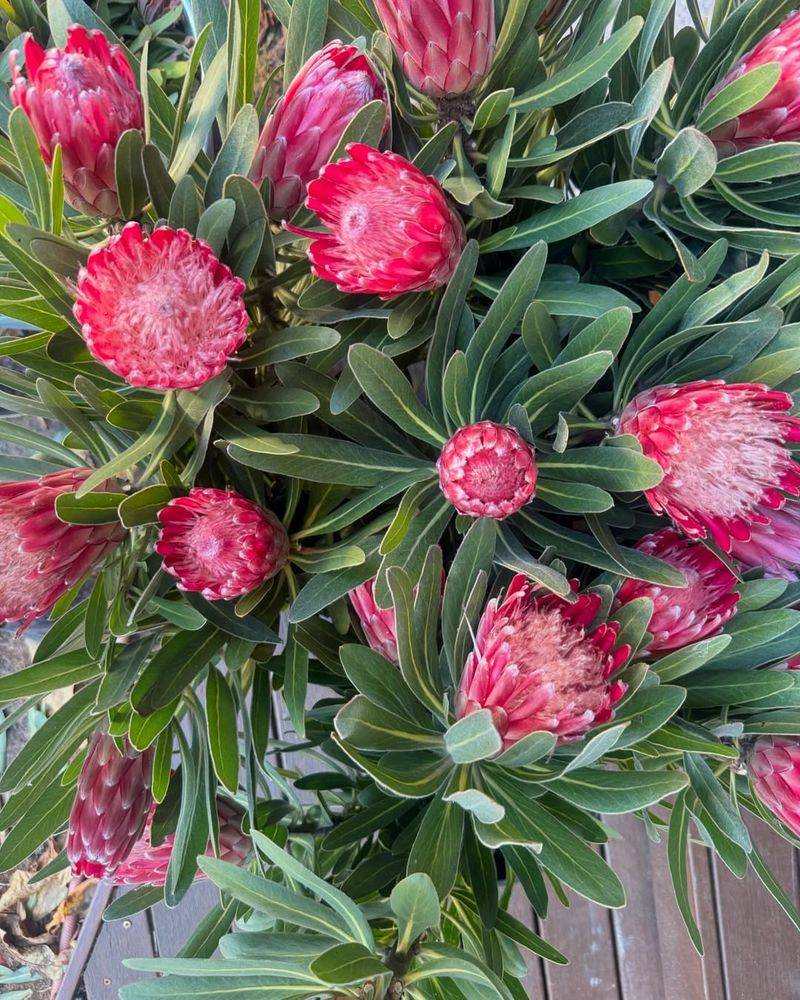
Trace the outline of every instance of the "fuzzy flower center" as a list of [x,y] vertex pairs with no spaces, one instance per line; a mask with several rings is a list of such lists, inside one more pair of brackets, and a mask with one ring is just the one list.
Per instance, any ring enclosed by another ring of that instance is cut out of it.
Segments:
[[507,452],[488,448],[478,452],[466,461],[461,484],[466,493],[488,502],[503,500],[513,496],[519,490],[524,488],[526,483],[525,469],[516,464],[513,456]]
[[214,578],[229,576],[236,573],[241,567],[243,557],[242,548],[242,538],[240,534],[231,532],[230,511],[220,507],[211,509],[198,516],[184,538],[186,554],[191,553],[197,570]]
[[672,492],[679,492],[683,497],[690,498],[693,506],[715,516],[733,518],[760,502],[765,484],[773,487],[786,460],[786,452],[781,437],[781,428],[771,416],[741,401],[721,396],[703,407],[701,419],[693,420],[691,426],[680,434],[679,447],[670,456],[670,469],[664,485]]
[[[546,608],[530,604],[515,624],[507,639],[512,665],[522,674],[535,675],[538,684],[552,685],[553,694],[547,705],[548,714],[555,716],[568,707],[572,713],[598,712],[603,705],[605,694],[605,654],[586,639],[585,632],[564,619],[557,607]],[[506,709],[513,709],[513,699]]]

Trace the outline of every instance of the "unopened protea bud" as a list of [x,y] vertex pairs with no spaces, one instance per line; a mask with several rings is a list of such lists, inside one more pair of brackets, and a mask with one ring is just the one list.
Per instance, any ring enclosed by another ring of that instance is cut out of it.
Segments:
[[349,595],[351,603],[358,617],[369,646],[395,664],[399,662],[396,633],[396,616],[393,608],[383,609],[378,606],[374,597],[374,588],[375,580],[371,579],[350,591]]
[[132,385],[155,389],[196,389],[224,370],[230,356],[245,342],[248,317],[243,300],[244,282],[221,263],[207,244],[185,231],[162,227],[147,236],[138,223],[130,222],[103,246],[93,251],[79,274],[74,312],[89,350],[95,358]]
[[730,553],[747,567],[761,567],[768,576],[796,580],[800,571],[800,504],[791,497],[780,510],[763,510],[765,522],[751,524],[748,539],[733,539]]
[[97,731],[93,738],[77,784],[76,794],[68,825],[67,852],[74,875],[101,878],[110,876],[127,857],[142,832],[152,800],[151,787],[152,749],[140,753],[127,744],[122,754],[111,735]]
[[142,130],[144,126],[143,106],[133,73],[121,48],[108,42],[102,32],[75,25],[68,29],[67,45],[62,49],[52,48],[46,51],[29,35],[24,46],[26,80],[11,54],[11,101],[25,111],[35,132],[45,161],[50,165],[56,145],[62,145],[64,193],[74,208],[87,214],[117,217],[120,211],[115,178],[115,152],[120,136],[128,129]]
[[386,89],[366,56],[356,45],[332,41],[308,60],[298,73],[268,119],[259,140],[251,175],[258,185],[267,177],[271,184],[270,214],[277,221],[291,218],[305,199],[308,184],[316,178],[333,153],[347,126],[358,111],[371,101],[381,100],[386,103],[386,129],[391,121]]
[[579,738],[589,729],[612,718],[614,706],[624,693],[625,685],[612,676],[628,657],[630,647],[617,645],[619,626],[614,621],[592,627],[601,605],[601,598],[595,593],[576,594],[573,604],[549,593],[537,597],[536,586],[520,574],[514,577],[503,599],[491,599],[479,623],[474,650],[467,659],[456,704],[459,719],[483,708],[489,709],[506,748],[536,730],[551,730],[562,743]]
[[163,557],[165,570],[177,578],[179,587],[187,591],[199,591],[207,600],[234,599],[254,590],[281,570],[288,558],[289,542],[285,528],[275,515],[233,492],[210,488],[192,488],[186,496],[173,499],[157,514],[162,526],[155,549]]
[[759,384],[730,384],[718,380],[657,387],[637,395],[621,416],[619,429],[622,434],[633,434],[639,441],[645,455],[659,464],[665,473],[661,483],[645,493],[654,512],[668,514],[682,531],[693,538],[711,537],[725,552],[730,552],[735,541],[748,541],[754,525],[767,525],[773,513],[786,503],[785,492],[796,494],[800,489],[800,467],[794,461],[786,443],[800,440],[800,420],[788,415],[794,404],[789,393],[773,391]]
[[[164,885],[175,841],[175,833],[168,834],[157,846],[153,846],[151,840],[151,829],[156,807],[153,803],[142,834],[131,850],[127,858],[115,871],[113,880],[116,885],[150,885],[159,887]],[[250,840],[243,834],[241,823],[242,814],[225,800],[217,799],[217,810],[219,829],[219,858],[233,864],[241,864],[250,852]],[[210,842],[205,853],[213,857],[213,849]],[[206,876],[198,870],[195,879],[202,879]]]
[[322,233],[286,227],[313,240],[307,252],[316,276],[334,283],[343,292],[375,294],[386,300],[406,293],[428,291],[447,283],[454,270],[466,242],[465,228],[435,179],[424,175],[418,168],[394,152],[381,152],[360,143],[347,146],[348,158],[327,165],[309,186],[306,206],[317,214],[330,232]]
[[733,588],[737,579],[729,568],[711,551],[699,542],[693,542],[670,527],[644,537],[636,547],[642,552],[665,561],[683,573],[687,583],[684,588],[661,586],[636,579],[626,579],[618,591],[615,608],[620,607],[638,598],[649,598],[653,603],[653,612],[648,628],[653,637],[647,648],[649,653],[659,653],[677,649],[717,634],[734,614],[740,595]]
[[781,73],[771,91],[749,110],[714,129],[709,135],[723,152],[733,152],[775,141],[800,141],[800,11],[795,11],[779,26],[762,38],[753,49],[744,55],[730,72],[708,95],[706,103],[712,99],[720,90],[751,71],[767,64],[778,63]]
[[55,504],[58,497],[76,490],[91,473],[91,469],[71,469],[48,474],[36,480],[0,484],[0,622],[21,621],[23,627],[49,610],[68,589],[77,583],[121,541],[125,533],[118,524],[79,525],[62,522],[56,515]]
[[494,0],[375,0],[376,10],[391,41],[406,77],[416,89],[434,98],[458,96],[472,92],[483,82],[491,68],[495,49],[495,21]]
[[762,803],[797,836],[800,836],[800,738],[784,736],[762,736],[754,743],[747,757],[747,770],[753,790]]
[[487,421],[460,428],[445,445],[437,462],[441,490],[458,512],[470,516],[503,519],[519,510],[534,497],[537,475],[537,469],[533,447],[513,428]]

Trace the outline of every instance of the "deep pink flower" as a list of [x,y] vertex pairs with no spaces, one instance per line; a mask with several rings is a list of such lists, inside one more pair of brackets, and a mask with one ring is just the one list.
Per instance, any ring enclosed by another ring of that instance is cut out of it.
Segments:
[[750,384],[730,384],[719,380],[658,387],[641,393],[628,405],[620,420],[619,432],[636,436],[646,457],[656,461],[664,471],[662,483],[645,493],[654,512],[668,514],[682,531],[694,539],[709,536],[725,551],[730,552],[734,541],[747,541],[754,526],[768,524],[773,511],[780,509],[786,501],[785,493],[800,492],[800,467],[793,460],[786,443],[800,440],[800,420],[787,414],[794,404],[789,394]]
[[16,54],[12,52],[10,59],[12,77],[11,98],[13,104],[22,107],[29,119],[39,142],[43,158],[50,165],[56,145],[61,144],[65,193],[71,205],[85,214],[117,217],[119,212],[115,173],[115,150],[121,134],[129,129],[142,130],[144,126],[143,106],[133,73],[121,48],[108,42],[102,33],[74,24],[69,30],[66,48],[43,50],[31,35],[26,38],[24,46],[26,80],[17,64]]
[[356,45],[332,41],[308,60],[298,73],[268,119],[260,136],[251,175],[256,184],[261,184],[265,177],[271,181],[271,216],[278,221],[291,218],[305,199],[308,184],[316,178],[333,153],[350,121],[359,110],[376,99],[386,102],[386,132],[391,119],[386,89],[367,57]]
[[376,10],[391,41],[406,77],[416,89],[432,97],[459,96],[475,90],[487,76],[492,65],[495,48],[495,21],[494,0],[375,0]]
[[764,805],[796,835],[800,837],[800,740],[794,737],[780,736],[763,736],[756,741],[748,755],[747,768],[753,790]]
[[780,510],[762,509],[764,520],[751,525],[749,537],[745,540],[733,539],[730,553],[746,566],[763,568],[768,576],[796,580],[800,569],[800,505],[791,497]]
[[165,570],[177,578],[181,589],[200,592],[207,600],[234,599],[252,591],[280,571],[288,558],[289,542],[285,528],[275,515],[233,492],[210,488],[192,488],[186,496],[173,499],[157,514],[162,526],[155,549],[163,557]]
[[514,577],[503,599],[490,600],[479,624],[474,650],[467,659],[455,707],[460,718],[482,709],[489,709],[506,748],[535,730],[554,731],[561,743],[580,738],[588,729],[612,719],[614,706],[625,692],[625,684],[611,677],[629,656],[630,647],[617,645],[619,626],[613,621],[591,628],[602,603],[597,593],[580,593],[572,604],[552,594],[537,595],[536,586],[520,573]]
[[93,250],[78,277],[74,315],[81,325],[81,332],[92,356],[132,385],[155,389],[195,389],[224,370],[229,358],[245,342],[248,317],[243,300],[244,282],[220,262],[206,243],[191,236],[187,231],[161,227],[147,237],[138,223],[132,222],[100,248]]
[[[156,807],[154,803],[150,810],[143,832],[132,848],[126,859],[115,871],[113,879],[115,885],[151,885],[159,887],[164,885],[175,841],[175,833],[168,834],[157,847],[151,844],[151,829]],[[219,858],[233,864],[242,864],[250,850],[250,841],[242,832],[241,813],[223,799],[217,799],[217,810],[219,829]],[[213,856],[213,849],[210,841],[204,853],[208,856]],[[200,880],[206,877],[199,869],[194,878]]]
[[636,598],[648,598],[653,601],[653,611],[648,630],[654,637],[647,648],[650,653],[674,650],[717,634],[735,613],[740,594],[733,590],[737,578],[722,561],[701,543],[691,541],[672,528],[665,528],[642,539],[636,546],[638,550],[665,561],[683,573],[687,582],[686,588],[665,587],[635,579],[626,579],[617,592],[615,610]]
[[394,152],[381,152],[360,143],[347,146],[348,158],[327,165],[309,186],[306,204],[330,230],[324,234],[286,227],[313,240],[307,252],[316,276],[332,282],[343,292],[375,294],[386,300],[402,294],[430,290],[445,284],[452,274],[467,240],[463,223],[448,202],[437,181]]
[[349,595],[351,603],[359,619],[369,646],[395,664],[399,662],[396,634],[396,616],[393,608],[383,609],[378,606],[374,598],[374,586],[375,580],[371,579],[351,591]]
[[[60,521],[55,512],[55,502],[60,495],[77,490],[93,470],[85,468],[50,473],[36,480],[0,484],[0,622],[20,620],[24,628],[36,618],[47,612],[66,591],[79,581],[121,541],[125,533],[119,524],[75,525]],[[110,482],[99,490],[111,488]]]
[[781,24],[762,38],[709,93],[706,104],[722,89],[752,70],[770,63],[779,63],[780,75],[771,91],[750,110],[712,130],[710,136],[724,152],[735,152],[774,141],[800,141],[800,11],[795,11]]
[[66,849],[74,875],[101,878],[110,876],[129,854],[142,832],[152,799],[150,786],[153,754],[152,748],[140,753],[127,744],[124,754],[120,752],[112,736],[98,730],[93,738],[77,784],[76,793],[69,821]]
[[444,446],[437,462],[441,491],[459,513],[475,517],[488,517],[501,520],[518,511],[534,497],[537,478],[537,468],[533,448],[515,429],[488,420],[459,429]]

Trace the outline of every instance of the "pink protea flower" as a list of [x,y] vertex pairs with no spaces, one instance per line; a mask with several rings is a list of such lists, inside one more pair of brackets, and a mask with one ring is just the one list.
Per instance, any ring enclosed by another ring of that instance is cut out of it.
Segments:
[[625,684],[611,677],[627,658],[631,648],[617,645],[619,626],[613,621],[590,628],[602,605],[599,594],[581,593],[572,604],[552,594],[537,595],[536,587],[522,574],[515,575],[503,599],[490,600],[479,624],[473,652],[468,656],[455,706],[459,719],[483,708],[489,709],[506,748],[535,730],[549,730],[556,734],[561,744],[579,738],[592,727],[613,718],[613,709],[626,690]]
[[313,240],[307,252],[316,276],[332,282],[343,292],[375,294],[386,300],[410,292],[429,291],[446,283],[452,274],[467,240],[464,226],[435,179],[427,176],[404,158],[392,152],[381,152],[360,143],[347,146],[348,158],[324,166],[318,178],[309,184],[306,204],[330,230],[327,234],[286,227]]
[[444,446],[437,461],[441,491],[459,513],[475,517],[488,517],[501,520],[518,511],[533,498],[537,479],[537,469],[533,447],[513,428],[487,421],[460,428]]
[[[156,807],[152,804],[143,832],[132,848],[125,861],[119,865],[114,873],[113,882],[117,885],[150,885],[159,887],[164,885],[174,846],[175,833],[168,834],[159,845],[153,846],[151,842],[151,829]],[[223,799],[217,799],[217,810],[219,829],[219,858],[233,864],[242,864],[250,851],[250,841],[242,832],[241,813]],[[208,856],[213,856],[213,849],[210,841],[204,853]],[[199,869],[194,877],[199,880],[206,877]]]
[[153,389],[195,389],[224,370],[228,360],[245,341],[248,317],[243,300],[245,283],[220,262],[206,243],[191,236],[187,231],[161,227],[147,237],[138,223],[130,222],[101,248],[93,250],[78,276],[74,315],[81,325],[82,336],[94,357],[130,384]]
[[192,488],[186,496],[173,499],[157,514],[162,526],[155,549],[164,559],[164,569],[177,578],[179,587],[187,591],[198,591],[208,600],[230,600],[251,592],[280,571],[288,558],[289,542],[285,528],[275,515],[233,492],[210,488]]
[[771,63],[779,63],[780,75],[770,93],[748,111],[713,130],[709,136],[725,152],[734,152],[775,141],[800,141],[800,11],[796,11],[759,41],[709,93],[706,104],[723,88],[756,68]]
[[645,494],[654,512],[668,514],[682,531],[694,539],[709,536],[727,553],[735,541],[748,541],[754,525],[767,525],[773,512],[785,505],[785,493],[796,494],[800,489],[800,467],[793,460],[786,443],[800,440],[800,420],[787,414],[794,404],[789,394],[750,384],[730,384],[717,380],[656,387],[640,394],[626,408],[619,421],[619,432],[636,436],[646,457],[655,460],[665,472],[662,482]]
[[756,740],[748,754],[747,769],[753,791],[765,806],[796,835],[800,837],[800,740],[794,737],[780,736],[763,736]]
[[153,753],[152,748],[140,753],[127,744],[124,754],[120,752],[113,738],[109,734],[98,731],[93,738],[77,784],[76,794],[69,821],[66,849],[74,875],[101,878],[109,877],[129,854],[142,832],[153,799],[150,788]]
[[653,601],[653,611],[648,630],[654,637],[646,649],[651,653],[659,653],[677,649],[717,634],[735,613],[740,594],[733,590],[737,578],[722,561],[701,543],[693,542],[672,528],[665,528],[642,539],[636,546],[638,550],[667,562],[682,572],[687,580],[686,588],[664,587],[636,579],[625,579],[617,594],[615,609],[637,598],[648,598]]
[[800,569],[800,505],[793,499],[789,499],[781,510],[763,510],[765,521],[751,525],[749,537],[745,540],[733,539],[730,553],[746,566],[763,568],[768,576],[796,580]]
[[277,221],[291,218],[304,201],[308,184],[317,177],[340,141],[345,129],[357,112],[373,100],[386,102],[386,122],[384,132],[389,126],[391,117],[386,89],[367,57],[356,45],[332,41],[305,63],[269,117],[260,136],[251,174],[252,179],[260,185],[266,176],[271,182],[270,214]]
[[483,82],[492,66],[495,48],[495,13],[493,0],[375,0],[376,10],[391,41],[406,77],[416,89],[434,98],[453,97],[472,92]]
[[375,579],[370,579],[349,592],[350,601],[358,617],[368,643],[370,647],[395,664],[399,662],[396,634],[396,616],[393,608],[383,609],[378,606],[374,597],[374,587]]
[[90,215],[117,217],[119,212],[115,173],[115,150],[121,135],[129,129],[142,130],[144,126],[143,104],[131,69],[121,47],[109,44],[102,32],[75,25],[69,28],[66,48],[44,50],[31,35],[26,38],[24,46],[26,80],[19,68],[13,51],[10,58],[12,78],[11,101],[25,111],[37,137],[43,158],[50,165],[56,145],[61,144],[65,193],[73,208]]
[[[60,495],[77,490],[91,473],[92,469],[84,468],[50,473],[38,479],[0,484],[0,622],[20,621],[23,628],[48,611],[61,596],[116,547],[125,534],[119,524],[77,525],[60,521],[55,512],[55,502]],[[111,487],[110,483],[99,490]]]

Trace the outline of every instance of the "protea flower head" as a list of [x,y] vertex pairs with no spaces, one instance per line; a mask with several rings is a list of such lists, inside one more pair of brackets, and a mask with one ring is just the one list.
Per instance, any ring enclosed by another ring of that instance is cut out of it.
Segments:
[[649,598],[653,603],[653,613],[647,630],[654,636],[647,648],[650,653],[659,653],[677,649],[717,634],[735,613],[740,594],[733,590],[737,578],[718,557],[701,543],[692,541],[673,529],[665,528],[642,539],[636,546],[638,550],[665,561],[683,573],[686,580],[686,588],[665,587],[635,579],[626,579],[617,592],[616,609],[638,598]]
[[437,461],[440,486],[444,495],[459,513],[475,517],[488,517],[501,520],[518,511],[533,498],[537,479],[537,468],[533,448],[514,428],[489,421],[484,421],[458,429],[444,446]]
[[44,50],[31,35],[27,37],[24,46],[26,80],[18,66],[13,51],[10,60],[12,76],[11,101],[25,111],[37,137],[43,158],[50,165],[56,145],[61,144],[65,193],[73,208],[90,215],[117,217],[120,211],[115,178],[115,150],[121,135],[129,129],[142,130],[144,126],[143,104],[131,69],[122,49],[109,43],[102,32],[75,25],[69,28],[66,47]]
[[[155,847],[151,841],[151,829],[156,807],[154,803],[150,809],[142,834],[133,846],[125,861],[114,872],[113,882],[117,885],[150,885],[159,887],[164,885],[175,841],[175,833],[170,833]],[[250,841],[242,832],[241,813],[225,800],[217,799],[217,810],[219,829],[219,858],[233,864],[242,864],[250,851]],[[207,856],[213,856],[213,849],[210,842],[205,852]],[[205,875],[198,870],[195,879],[204,879]]]
[[110,734],[98,731],[93,738],[77,784],[76,794],[69,821],[67,841],[67,852],[74,875],[103,878],[111,875],[128,856],[142,832],[152,801],[151,787],[152,748],[140,753],[128,745],[122,754]]
[[321,233],[286,227],[313,240],[307,252],[316,276],[334,283],[342,292],[375,294],[386,300],[403,294],[430,290],[445,284],[452,274],[467,240],[464,225],[447,200],[437,181],[397,154],[378,151],[361,143],[347,146],[348,158],[326,165],[308,188],[307,207],[316,213],[330,232]]
[[733,539],[730,553],[747,567],[761,567],[768,576],[796,580],[800,569],[800,504],[791,497],[780,510],[764,510],[765,522],[751,525],[749,538],[745,540]]
[[800,837],[800,739],[786,736],[762,736],[756,740],[749,752],[747,760],[747,769],[753,791],[765,806],[796,835]]
[[746,112],[713,130],[709,136],[725,152],[734,152],[775,141],[800,141],[800,11],[795,11],[780,25],[762,38],[709,93],[706,104],[722,89],[752,70],[770,63],[777,63],[780,67],[780,75],[772,90],[753,107]]
[[472,92],[483,82],[492,66],[495,48],[495,13],[493,0],[375,0],[376,10],[391,41],[406,77],[417,90],[434,98],[455,97]]
[[646,457],[655,460],[665,472],[661,484],[645,492],[653,511],[668,514],[682,531],[692,538],[711,537],[725,552],[730,552],[734,541],[748,541],[754,525],[767,525],[773,512],[785,505],[785,493],[796,494],[800,489],[800,467],[793,460],[786,443],[800,440],[800,420],[787,414],[793,406],[791,395],[754,384],[730,384],[718,380],[657,387],[643,392],[627,406],[619,422],[619,432],[636,436]]
[[35,480],[0,484],[0,622],[20,621],[25,628],[36,618],[46,613],[61,596],[109,553],[125,535],[119,524],[77,525],[60,521],[55,512],[55,502],[60,495],[76,491],[93,470],[82,468],[50,473]]
[[378,606],[374,597],[374,589],[375,579],[370,579],[349,592],[350,601],[359,619],[365,636],[370,647],[395,664],[399,662],[396,633],[396,616],[393,608],[383,609]]
[[277,221],[291,218],[304,201],[308,184],[316,178],[333,153],[350,121],[361,108],[376,99],[386,102],[386,131],[391,117],[386,89],[367,57],[356,45],[332,41],[308,60],[298,73],[268,119],[261,134],[251,172],[252,179],[260,185],[266,176],[271,182],[270,214]]
[[285,528],[275,515],[232,491],[198,487],[191,489],[186,496],[174,498],[157,514],[162,526],[155,549],[163,558],[165,571],[177,578],[180,589],[199,592],[208,600],[234,599],[252,591],[280,571],[288,559],[289,541]]
[[455,707],[459,719],[481,709],[489,709],[506,748],[537,729],[552,731],[561,743],[578,739],[592,727],[612,719],[614,706],[624,694],[626,685],[612,676],[628,657],[630,647],[617,644],[619,625],[613,621],[591,627],[601,607],[601,597],[593,593],[578,593],[572,603],[551,594],[538,595],[535,585],[520,573],[514,577],[503,599],[490,600],[479,623],[474,650],[467,659]]
[[79,271],[74,312],[89,350],[95,358],[131,385],[155,389],[195,389],[224,370],[230,356],[245,342],[248,317],[243,300],[245,283],[220,262],[207,244],[185,231],[162,227],[147,236],[138,223],[130,222],[103,246],[92,251],[85,266]]

